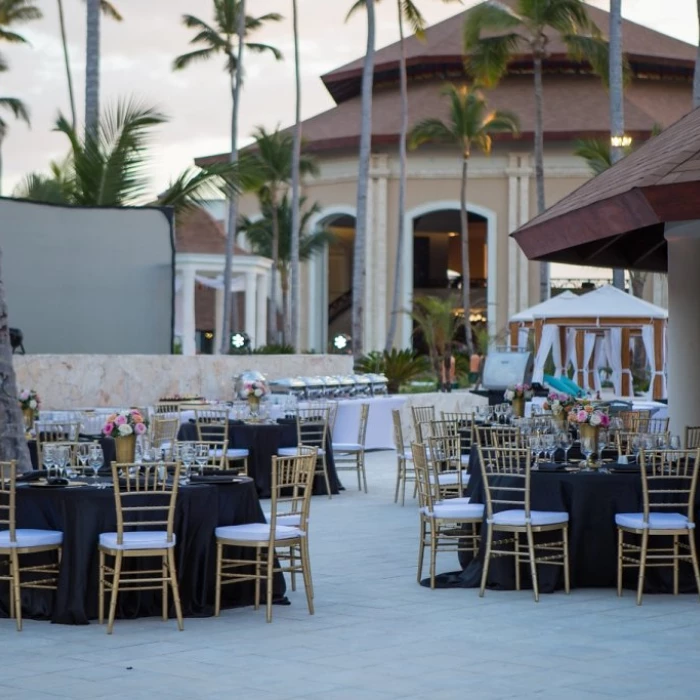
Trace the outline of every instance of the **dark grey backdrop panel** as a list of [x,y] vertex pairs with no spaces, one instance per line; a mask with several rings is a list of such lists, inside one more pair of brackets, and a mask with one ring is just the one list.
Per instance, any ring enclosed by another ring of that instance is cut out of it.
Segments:
[[166,212],[156,209],[86,209],[45,205],[0,198],[0,243],[3,253],[2,273],[5,284],[11,326],[20,328],[24,334],[24,344],[28,353],[169,354],[171,350],[174,303],[173,291],[174,253],[171,221]]

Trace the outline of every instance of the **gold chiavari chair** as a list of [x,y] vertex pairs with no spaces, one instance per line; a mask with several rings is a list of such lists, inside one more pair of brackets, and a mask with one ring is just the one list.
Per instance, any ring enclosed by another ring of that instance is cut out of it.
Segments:
[[427,455],[432,469],[431,478],[437,480],[438,490],[441,499],[462,498],[463,490],[469,480],[468,472],[462,468],[463,462],[461,451],[461,443],[459,435],[436,437],[429,438],[427,442]]
[[155,414],[151,421],[149,438],[152,446],[161,449],[169,449],[176,440],[178,431],[180,426],[180,419],[176,416],[170,416],[166,414]]
[[684,441],[684,445],[685,449],[695,449],[700,447],[700,427],[696,427],[686,426],[685,430]]
[[[673,591],[676,596],[679,591],[679,563],[685,561],[692,565],[697,588],[700,596],[700,573],[695,542],[695,497],[700,466],[700,449],[687,450],[658,450],[641,452],[641,475],[643,495],[643,513],[618,513],[615,517],[618,535],[617,595],[622,596],[622,576],[624,568],[633,567],[638,569],[637,605],[641,605],[642,601],[645,572],[647,567],[673,567]],[[658,536],[672,538],[672,546],[649,547],[649,539]],[[635,543],[625,541],[625,534],[635,535]],[[688,544],[680,542],[679,537],[688,537]],[[636,542],[641,535],[641,545]]]
[[[162,590],[162,619],[168,621],[168,586],[172,593],[179,631],[184,629],[177,578],[174,553],[176,538],[173,531],[180,472],[180,463],[170,463],[157,465],[121,464],[112,462],[112,473],[117,519],[117,531],[99,534],[99,623],[103,624],[106,592],[110,593],[107,633],[111,634],[113,630],[118,594],[125,591],[138,590]],[[156,557],[161,559],[161,568],[125,570],[123,566],[126,559]],[[114,559],[114,566],[107,565],[107,556]]]
[[[61,531],[16,528],[16,462],[0,462],[0,581],[8,581],[10,588],[10,616],[15,618],[17,631],[22,631],[21,590],[30,588],[56,590],[62,551],[63,535]],[[56,552],[56,563],[20,567],[20,555]]]
[[641,450],[645,450],[663,449],[669,445],[670,437],[669,431],[648,433],[646,431],[638,432],[617,431],[615,435],[615,443],[618,454],[618,459],[623,456],[637,455]]
[[636,432],[657,435],[667,435],[669,432],[669,418],[652,418],[640,418],[636,423]]
[[[537,564],[545,564],[563,566],[566,592],[570,591],[568,544],[568,530],[569,514],[565,512],[536,511],[531,509],[530,500],[531,476],[531,455],[529,449],[513,447],[479,446],[479,452],[482,474],[485,488],[488,530],[486,551],[479,594],[482,598],[486,588],[491,557],[504,556],[514,557],[516,589],[520,591],[520,567],[524,552],[530,566],[534,599],[539,602],[539,593],[537,575]],[[535,535],[539,533],[561,531],[561,541],[535,543]],[[494,532],[506,532],[508,537],[494,541]],[[521,535],[526,537],[525,553],[522,548]]]
[[414,498],[416,493],[415,473],[413,466],[413,456],[412,451],[408,450],[404,441],[402,428],[400,411],[397,409],[393,409],[392,414],[394,441],[396,451],[397,463],[397,475],[394,504],[398,502],[399,491],[401,491],[401,506],[405,505],[405,493],[407,480],[414,482]]
[[451,499],[446,501],[442,499],[437,479],[439,475],[428,459],[427,451],[424,444],[413,443],[412,451],[420,508],[420,529],[417,580],[421,581],[425,549],[430,548],[430,588],[435,589],[436,561],[438,551],[472,551],[476,556],[479,544],[479,528],[483,520],[484,508],[482,504],[471,504],[468,499]]
[[197,408],[194,412],[199,442],[209,442],[212,446],[211,457],[223,457],[224,468],[228,468],[232,462],[239,462],[243,465],[239,471],[248,474],[248,464],[249,450],[242,448],[235,448],[230,446],[229,433],[229,409],[203,409]]
[[[328,405],[312,406],[296,409],[297,444],[316,448],[317,452],[316,468],[315,473],[324,478],[328,497],[332,499],[332,494],[327,465],[326,450],[328,431],[328,425],[330,409]],[[282,447],[278,449],[277,455],[281,457],[290,457],[298,454],[296,445],[292,447]]]
[[524,447],[523,440],[520,429],[513,426],[481,426],[477,425],[474,430],[477,445],[481,447]]
[[434,406],[411,406],[415,438],[417,442],[423,442],[427,439],[428,435],[424,435],[424,429],[429,426],[430,421],[432,421],[436,418]]
[[[259,609],[261,594],[261,584],[265,581],[266,619],[268,623],[272,621],[273,574],[280,572],[301,573],[303,577],[309,613],[314,615],[313,592],[307,534],[309,512],[317,459],[317,448],[302,446],[295,448],[298,452],[294,456],[272,457],[271,511],[268,523],[258,523],[218,527],[215,531],[217,545],[215,615],[221,614],[221,586],[249,581],[255,581],[255,610]],[[242,557],[237,551],[252,548],[255,552],[255,561]],[[293,526],[281,524],[290,516],[299,518],[299,526]],[[279,565],[275,565],[276,547],[286,550],[278,559]],[[230,556],[223,556],[227,547],[235,548]]]
[[155,415],[179,416],[180,408],[181,404],[177,402],[157,402],[153,408]]
[[426,438],[435,437],[439,438],[444,437],[455,437],[459,436],[459,426],[457,421],[444,420],[434,420],[429,422],[429,432]]
[[333,452],[336,469],[340,471],[347,470],[356,471],[358,482],[358,490],[362,490],[364,485],[364,492],[367,493],[367,484],[365,464],[365,446],[366,434],[369,410],[369,403],[363,403],[360,408],[360,418],[358,432],[358,439],[356,443],[333,443]]
[[42,449],[44,444],[51,443],[77,443],[79,439],[80,429],[80,422],[65,422],[43,421],[36,421],[35,423],[37,454],[37,465],[41,465],[43,461]]
[[473,413],[455,412],[449,412],[441,411],[441,417],[443,421],[449,421],[456,423],[458,431],[462,439],[462,448],[464,452],[468,452],[472,445],[475,444],[475,422]]
[[623,426],[623,430],[629,432],[638,432],[638,422],[641,420],[647,420],[651,418],[651,410],[631,410],[629,411],[620,411],[617,416],[617,417],[621,419]]

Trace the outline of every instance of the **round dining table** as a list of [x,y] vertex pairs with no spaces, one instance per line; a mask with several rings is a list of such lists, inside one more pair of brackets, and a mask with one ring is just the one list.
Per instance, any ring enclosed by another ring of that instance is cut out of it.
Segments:
[[[116,531],[117,522],[114,493],[107,479],[100,479],[93,483],[81,486],[53,487],[29,483],[18,484],[16,492],[16,527],[60,530],[65,534],[57,591],[26,589],[22,593],[23,615],[27,618],[52,621],[61,624],[88,624],[98,614],[98,541],[100,533]],[[210,484],[206,483],[183,485],[178,491],[174,528],[176,539],[176,564],[183,615],[199,617],[213,615],[215,584],[215,528],[219,526],[265,522],[254,484],[250,479],[242,477],[235,482]],[[119,594],[118,619],[161,615],[161,591],[131,591]],[[222,587],[222,606],[229,607],[253,604],[254,584],[242,583]],[[276,602],[286,602],[284,577],[279,573],[273,582]],[[8,586],[0,588],[0,616],[9,616]],[[146,566],[147,562],[135,561],[134,566]],[[38,557],[46,555],[24,555]]]
[[[298,443],[296,422],[292,419],[281,419],[275,422],[248,423],[238,420],[231,420],[228,427],[229,447],[247,449],[249,453],[248,462],[248,474],[254,481],[260,498],[269,498],[271,491],[271,471],[272,457],[276,455],[279,448],[286,447],[296,447]],[[336,472],[331,439],[329,435],[326,440],[326,462],[332,495],[337,495],[343,488]],[[187,441],[198,441],[197,429],[193,420],[179,426],[178,440]],[[325,480],[320,474],[314,478],[313,495],[327,495]]]
[[[543,464],[540,469],[531,471],[531,508],[535,510],[568,512],[569,516],[569,554],[571,587],[615,587],[617,564],[617,530],[615,522],[616,513],[642,512],[643,506],[642,484],[638,466],[607,463],[605,471],[568,470],[561,464]],[[459,556],[461,571],[438,575],[438,587],[479,587],[483,568],[486,538],[482,536],[478,555],[472,558],[471,552],[461,552]],[[486,587],[501,590],[515,589],[515,570],[513,557],[492,557]],[[672,567],[647,568],[645,576],[645,593],[672,593]],[[475,503],[485,503],[485,489],[476,448],[470,451],[470,479],[464,493]],[[562,567],[543,564],[537,566],[540,592],[552,592],[564,587]],[[680,591],[698,593],[690,564],[680,564]],[[623,587],[633,589],[637,586],[637,569],[625,568],[623,575]],[[512,479],[504,475],[496,477],[494,483],[506,486],[520,486],[522,482],[514,484]],[[528,567],[523,565],[523,586],[530,586]],[[485,513],[481,531],[485,536],[487,526]],[[700,537],[695,529],[696,542],[700,550]],[[696,512],[700,507],[700,497],[696,501]]]

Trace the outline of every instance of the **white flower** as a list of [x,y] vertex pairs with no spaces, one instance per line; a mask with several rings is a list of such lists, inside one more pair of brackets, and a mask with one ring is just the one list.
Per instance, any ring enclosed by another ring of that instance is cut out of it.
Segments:
[[263,390],[261,389],[255,389],[253,393],[254,393],[254,396],[259,398],[262,397],[263,393]]
[[590,415],[590,417],[589,422],[591,426],[597,426],[601,425],[602,421],[601,415],[599,413],[595,412]]
[[507,401],[511,401],[514,399],[515,395],[514,391],[510,389],[509,389],[505,391],[504,395],[504,399]]
[[29,407],[32,409],[36,409],[37,407],[37,401],[32,399],[33,400],[29,401]]
[[118,427],[118,430],[119,436],[123,437],[131,435],[133,432],[133,430],[131,426],[127,424],[123,424]]

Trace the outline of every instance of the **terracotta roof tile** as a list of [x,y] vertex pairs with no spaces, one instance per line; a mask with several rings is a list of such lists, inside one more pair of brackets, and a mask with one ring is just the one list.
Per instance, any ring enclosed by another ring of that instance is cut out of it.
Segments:
[[[175,227],[176,253],[211,254],[226,255],[226,235],[221,222],[217,221],[204,209],[198,208],[178,215]],[[235,255],[249,255],[249,253],[236,245]]]

